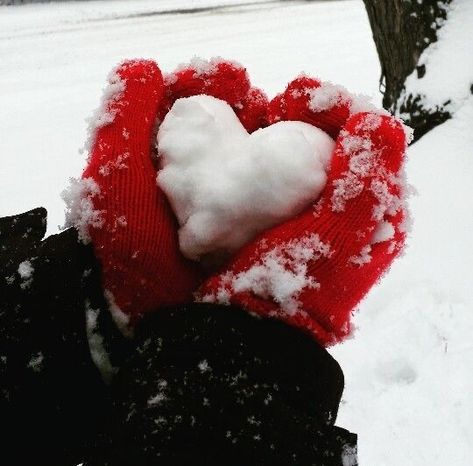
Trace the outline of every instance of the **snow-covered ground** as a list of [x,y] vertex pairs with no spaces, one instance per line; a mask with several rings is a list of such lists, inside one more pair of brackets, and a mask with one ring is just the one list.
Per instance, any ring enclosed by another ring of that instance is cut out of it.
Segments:
[[[57,225],[63,223],[63,204],[59,197],[70,177],[79,175],[87,155],[78,153],[86,138],[86,119],[97,105],[109,70],[125,57],[154,57],[166,72],[195,55],[206,57],[217,55],[232,58],[246,65],[254,83],[273,95],[301,71],[343,84],[351,90],[371,95],[376,103],[381,102],[378,90],[379,66],[362,0],[320,2],[261,2],[257,5],[237,6],[191,14],[159,14],[159,10],[241,3],[233,1],[135,0],[130,2],[115,0],[0,8],[0,209],[0,217],[42,205],[48,207],[50,218],[49,233],[57,232]],[[471,239],[473,230],[473,96],[462,100],[455,118],[434,130],[411,148],[407,169],[409,180],[419,192],[411,203],[415,222],[406,254],[362,304],[356,320],[359,329],[354,339],[331,349],[346,374],[346,391],[337,424],[359,433],[360,464],[364,466],[467,466],[473,463],[473,374],[473,247]]]

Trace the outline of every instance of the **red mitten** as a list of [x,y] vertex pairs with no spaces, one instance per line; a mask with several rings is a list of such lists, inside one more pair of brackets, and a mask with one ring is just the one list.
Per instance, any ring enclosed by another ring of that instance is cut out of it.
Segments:
[[263,124],[266,114],[267,100],[259,90],[251,88],[244,68],[224,61],[214,61],[204,70],[191,65],[167,77],[166,85],[155,61],[136,60],[123,63],[111,76],[102,114],[98,115],[87,167],[83,173],[78,202],[72,214],[83,238],[91,241],[102,266],[103,286],[114,310],[120,310],[134,321],[142,314],[162,306],[193,301],[192,294],[202,281],[202,273],[198,265],[185,259],[179,251],[176,219],[165,196],[156,184],[157,164],[153,152],[156,125],[177,98],[204,93],[226,100],[239,112],[249,131]]
[[[222,271],[208,279],[198,292],[198,300],[238,305],[260,315],[274,316],[311,333],[321,343],[328,346],[349,335],[351,311],[386,270],[401,250],[405,240],[404,225],[406,213],[402,202],[403,190],[400,171],[406,148],[406,137],[401,123],[389,116],[366,112],[348,116],[356,104],[346,95],[332,93],[333,89],[320,89],[321,83],[309,78],[299,78],[288,86],[287,90],[272,101],[269,107],[269,121],[298,120],[316,125],[334,136],[338,135],[327,184],[318,202],[294,218],[265,232],[238,252]],[[320,102],[327,104],[327,108],[316,108],[311,91],[320,90]]]
[[110,89],[115,91],[105,104],[105,124],[97,128],[90,154],[88,165],[82,175],[83,179],[95,184],[96,188],[89,196],[99,220],[89,225],[88,233],[102,266],[104,288],[121,311],[133,318],[160,305],[173,304],[189,300],[195,287],[200,283],[200,272],[196,265],[184,259],[179,250],[176,231],[177,227],[175,219],[167,200],[156,184],[156,171],[152,157],[153,138],[156,116],[162,103],[165,90],[161,73],[154,61],[138,60],[123,63],[110,78]]

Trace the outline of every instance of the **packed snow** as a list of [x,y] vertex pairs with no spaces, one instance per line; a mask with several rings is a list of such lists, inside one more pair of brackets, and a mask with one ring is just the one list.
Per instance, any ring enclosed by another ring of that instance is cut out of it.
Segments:
[[[86,118],[97,105],[107,75],[123,57],[154,57],[166,72],[195,55],[231,57],[246,65],[254,83],[273,96],[303,70],[310,75],[341,84],[351,91],[371,95],[378,105],[381,99],[378,89],[380,69],[362,0],[319,2],[271,2],[267,5],[188,15],[136,15],[128,19],[129,13],[154,12],[158,2],[151,0],[122,1],[112,0],[0,8],[0,81],[1,111],[0,215],[14,214],[42,204],[49,209],[49,233],[55,233],[64,220],[64,207],[59,195],[71,177],[80,175],[87,154],[77,154],[86,139]],[[473,98],[458,79],[471,84],[470,0],[454,0],[457,27],[446,28],[436,48],[445,50],[435,79],[440,103],[451,89],[457,108],[454,118],[426,135],[410,149],[406,172],[419,194],[410,201],[414,222],[406,253],[360,305],[355,322],[359,328],[352,339],[330,350],[344,370],[346,387],[337,423],[359,434],[359,464],[369,466],[469,466],[473,457],[473,403],[471,399],[473,356],[473,286],[473,246],[470,235],[473,230],[473,159],[470,152],[473,145]],[[459,35],[454,44],[442,39]],[[182,4],[181,0],[173,0],[172,9]]]
[[224,101],[209,96],[201,95],[177,100],[161,124],[158,134],[158,151],[163,167],[157,178],[158,183],[170,200],[180,225],[179,238],[181,250],[186,257],[197,260],[205,256],[211,257],[214,264],[221,256],[226,257],[254,238],[259,232],[293,217],[316,200],[326,183],[328,167],[335,143],[324,131],[303,122],[280,122],[249,134],[240,122],[232,108]]

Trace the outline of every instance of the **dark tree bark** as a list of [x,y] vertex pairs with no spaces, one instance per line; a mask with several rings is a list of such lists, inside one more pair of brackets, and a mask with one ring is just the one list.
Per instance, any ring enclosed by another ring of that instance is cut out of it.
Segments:
[[417,73],[418,78],[422,78],[427,71],[424,65],[418,66],[419,59],[423,51],[431,44],[437,41],[437,32],[447,18],[448,6],[453,0],[364,0],[381,64],[381,73],[380,84],[384,97],[382,106],[392,113],[407,115],[406,123],[414,128],[415,139],[419,138],[431,129],[447,120],[450,116],[449,112],[439,106],[436,110],[426,109],[422,106],[422,96],[405,93],[405,80],[413,72]]

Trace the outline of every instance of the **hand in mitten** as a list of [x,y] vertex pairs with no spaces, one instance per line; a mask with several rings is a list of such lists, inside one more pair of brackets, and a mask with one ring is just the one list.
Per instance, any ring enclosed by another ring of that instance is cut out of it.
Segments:
[[177,98],[203,93],[225,100],[234,107],[248,130],[256,129],[265,115],[266,101],[259,90],[251,88],[244,68],[225,62],[215,62],[208,70],[198,69],[197,64],[188,66],[170,76],[165,83],[156,62],[147,60],[136,60],[123,63],[110,77],[102,112],[97,115],[88,164],[80,181],[75,187],[79,201],[72,203],[70,215],[84,240],[91,240],[102,267],[103,285],[113,310],[119,309],[134,320],[140,315],[161,306],[188,302],[192,300],[192,294],[201,282],[202,273],[198,265],[185,259],[179,251],[176,221],[165,196],[156,184],[157,171],[153,153],[154,129]]
[[407,143],[403,125],[393,117],[371,112],[357,112],[357,103],[350,95],[331,85],[324,85],[313,79],[304,77],[292,82],[283,94],[276,97],[269,105],[268,119],[270,124],[283,120],[299,120],[319,127],[337,139],[325,188],[317,202],[292,219],[264,232],[244,247],[216,274],[208,279],[199,291],[199,299],[206,302],[216,302],[237,305],[259,315],[276,317],[309,332],[322,344],[332,344],[346,337],[350,331],[350,317],[353,309],[387,269],[401,250],[405,240],[406,211],[402,200],[404,195],[401,170]]

